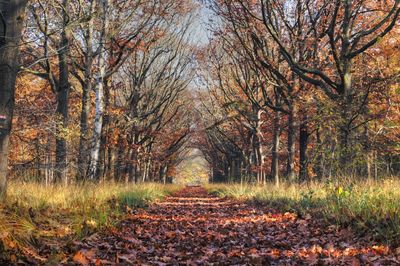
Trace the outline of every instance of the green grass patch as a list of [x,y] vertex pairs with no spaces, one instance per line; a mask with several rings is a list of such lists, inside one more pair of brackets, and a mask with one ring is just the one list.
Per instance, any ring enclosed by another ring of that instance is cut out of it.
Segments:
[[209,192],[221,196],[254,201],[278,210],[295,212],[301,215],[310,214],[314,217],[322,218],[330,223],[334,223],[341,226],[350,226],[356,229],[360,234],[365,233],[371,235],[376,239],[394,245],[400,245],[400,180],[394,179],[386,179],[381,181],[365,180],[354,181],[344,180],[333,182],[320,182],[300,185],[285,183],[278,187],[272,184],[268,184],[264,186],[240,185],[210,185],[206,187]]

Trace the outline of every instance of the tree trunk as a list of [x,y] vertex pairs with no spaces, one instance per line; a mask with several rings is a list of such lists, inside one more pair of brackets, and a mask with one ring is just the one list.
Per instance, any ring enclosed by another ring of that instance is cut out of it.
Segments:
[[[108,140],[110,128],[110,117],[106,112],[103,116],[103,126],[101,140],[101,147],[100,145],[101,154],[99,163],[99,167],[100,175],[102,176],[103,180],[106,178],[109,164],[107,164],[107,158],[108,158],[107,154],[109,150],[107,147]],[[104,107],[106,111],[110,105],[110,96],[108,84],[108,80],[104,80],[103,85],[104,83]]]
[[121,170],[126,168],[122,165],[125,152],[125,148],[122,142],[122,134],[120,133],[118,134],[117,151],[116,160],[114,170],[114,179],[119,181],[120,183],[122,180],[122,173],[125,172]]
[[101,70],[100,71],[98,79],[95,86],[96,96],[96,112],[94,124],[94,130],[93,134],[92,147],[88,172],[88,178],[93,180],[99,178],[99,164],[100,156],[101,140],[103,125],[104,101],[104,86],[102,76],[104,73],[104,68],[103,64],[105,64],[104,60],[99,59],[99,65]]
[[224,180],[222,181],[226,182],[229,182],[229,177],[230,171],[229,164],[230,166],[229,158],[226,158],[224,161],[224,169],[223,167],[224,173]]
[[56,117],[57,121],[56,130],[56,171],[55,182],[59,183],[60,181],[68,182],[67,177],[67,143],[64,135],[65,129],[68,125],[68,104],[70,88],[69,77],[68,57],[69,53],[69,31],[67,26],[69,21],[69,16],[68,12],[69,0],[63,0],[63,29],[61,34],[61,38],[59,46],[58,58],[59,62],[59,79],[57,91],[57,102]]
[[115,180],[115,177],[113,176],[115,163],[115,147],[111,146],[106,147],[107,151],[106,165],[105,172],[105,179],[110,180]]
[[294,104],[291,104],[290,109],[288,116],[288,128],[287,132],[288,136],[287,142],[288,148],[287,169],[287,173],[286,173],[288,178],[291,182],[295,182],[296,178],[295,169],[294,170],[295,164],[295,146],[296,148],[295,142],[296,138],[295,125],[295,111],[293,105]]
[[280,182],[279,177],[279,156],[280,136],[280,112],[277,111],[273,120],[273,125],[274,129],[273,136],[272,159],[271,170],[272,177],[275,182],[275,183],[278,187]]
[[342,46],[340,58],[342,65],[341,77],[342,89],[340,100],[341,104],[341,113],[339,131],[339,137],[340,155],[339,160],[340,164],[340,168],[344,174],[350,173],[352,165],[353,156],[351,155],[352,150],[349,144],[350,132],[351,126],[349,123],[352,115],[351,111],[353,92],[351,67],[352,69],[351,59],[346,55],[350,48],[351,30],[351,8],[353,0],[345,0],[343,3],[344,8],[342,34]]
[[259,139],[256,133],[253,137],[254,153],[254,163],[257,167],[256,174],[256,178],[257,184],[260,184],[261,182],[261,167],[262,163],[261,152],[261,148],[259,143]]
[[24,22],[25,14],[26,0],[4,0],[0,2],[0,12],[1,16],[0,23],[0,199],[4,198],[6,194],[7,182],[9,143],[12,123],[14,104],[15,86],[16,78],[18,71],[18,56],[19,52],[18,47]]
[[300,171],[300,181],[303,182],[307,181],[309,176],[308,175],[308,169],[307,171],[308,165],[308,156],[307,158],[308,142],[309,135],[308,130],[308,124],[307,119],[308,121],[308,115],[304,115],[300,125],[299,139],[299,143]]
[[[80,132],[79,147],[78,160],[77,167],[78,165],[77,174],[77,180],[84,180],[86,176],[87,165],[88,157],[88,117],[90,110],[90,97],[89,95],[91,84],[86,84],[83,89],[82,96],[82,105],[80,121]],[[86,71],[89,72],[91,71]]]
[[99,73],[98,74],[95,85],[96,101],[96,112],[94,124],[93,138],[92,143],[92,147],[88,172],[88,178],[94,180],[99,180],[99,165],[101,142],[102,132],[103,126],[104,104],[104,79],[106,72],[106,58],[105,43],[108,36],[109,24],[109,0],[101,0],[102,8],[102,14],[103,26],[100,41],[98,64]]
[[[88,23],[87,27],[87,31],[85,40],[86,48],[85,59],[85,63],[84,84],[82,88],[82,95],[81,104],[82,102],[80,121],[80,132],[78,160],[77,179],[79,180],[83,180],[86,178],[86,174],[88,161],[88,152],[89,148],[88,141],[88,130],[89,128],[88,123],[88,119],[90,111],[90,92],[92,89],[92,79],[93,57],[93,46],[92,48],[93,38],[94,22],[92,16]],[[96,1],[91,1],[91,15],[95,13]]]
[[253,142],[255,146],[256,159],[257,167],[257,179],[258,183],[262,183],[265,181],[264,178],[264,161],[263,142],[264,137],[263,139],[262,127],[261,129],[262,124],[261,120],[262,110],[258,110],[257,113],[257,121],[255,138],[254,138]]

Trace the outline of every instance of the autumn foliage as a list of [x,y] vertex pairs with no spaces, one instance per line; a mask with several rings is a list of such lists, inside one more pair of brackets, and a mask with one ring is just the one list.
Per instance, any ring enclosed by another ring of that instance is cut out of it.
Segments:
[[199,145],[212,165],[214,181],[247,181],[262,183],[272,179],[277,185],[283,178],[293,182],[347,176],[378,177],[398,174],[399,157],[397,144],[398,120],[394,114],[398,108],[399,32],[398,19],[400,10],[398,1],[389,1],[385,4],[374,1],[264,1],[207,1],[210,8],[219,19],[218,23],[210,24],[213,35],[210,45],[198,59],[204,63],[203,75],[208,91],[198,93],[202,103],[203,124],[201,128],[205,137],[199,139]]
[[[398,238],[399,234],[398,179],[400,171],[400,0],[117,0],[7,0],[0,3],[0,253],[0,263],[58,263],[87,265],[148,263],[162,265],[217,263],[267,265],[273,264],[348,265],[399,263]],[[151,183],[185,183],[191,185],[177,193],[177,187],[157,185]],[[209,192],[197,185],[208,182],[232,185],[209,187]],[[387,241],[385,245],[368,241]]]

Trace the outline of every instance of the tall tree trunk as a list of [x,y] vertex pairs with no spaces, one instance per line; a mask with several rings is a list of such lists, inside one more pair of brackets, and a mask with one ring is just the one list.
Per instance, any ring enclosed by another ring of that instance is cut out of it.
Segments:
[[[82,96],[82,105],[80,121],[80,133],[79,146],[78,161],[77,166],[78,164],[77,175],[77,180],[84,180],[86,176],[87,165],[88,157],[88,117],[90,110],[90,97],[89,93],[91,89],[91,83],[85,85],[83,89]],[[90,70],[85,72],[91,72]]]
[[264,161],[263,140],[263,135],[261,126],[262,126],[261,116],[262,114],[262,110],[257,110],[257,119],[256,132],[254,141],[255,147],[257,167],[258,168],[257,181],[262,183],[265,181],[264,176]]
[[88,123],[88,119],[90,111],[90,92],[92,89],[92,79],[93,57],[93,36],[94,24],[93,15],[95,11],[96,5],[96,1],[91,1],[90,12],[91,18],[87,25],[87,30],[85,38],[86,51],[85,56],[85,63],[84,84],[82,88],[81,110],[80,123],[80,137],[79,142],[77,178],[79,180],[83,180],[86,178],[86,174],[88,161],[88,152],[89,148],[88,141],[88,130],[89,128]]
[[26,0],[2,0],[0,3],[0,12],[1,16],[0,23],[0,199],[4,198],[6,193],[7,185],[8,158],[9,148],[9,140],[11,131],[14,105],[15,86],[16,78],[18,71],[18,60],[17,60],[19,52],[18,47],[24,22],[25,14]]
[[69,17],[68,13],[69,0],[63,0],[63,28],[60,43],[58,48],[59,50],[58,54],[59,66],[59,79],[57,91],[57,102],[56,117],[57,121],[56,130],[56,171],[55,182],[59,182],[63,181],[67,184],[67,143],[64,135],[65,129],[68,125],[68,104],[70,88],[69,77],[68,57],[69,53],[69,31],[67,25],[68,25]]
[[99,72],[95,83],[96,103],[96,113],[95,117],[94,126],[92,146],[90,158],[90,162],[88,172],[88,178],[94,180],[98,180],[99,176],[99,164],[101,143],[101,139],[103,126],[104,104],[104,79],[106,72],[106,54],[105,43],[107,39],[108,35],[109,25],[109,0],[101,0],[102,10],[102,17],[103,23],[102,30],[100,38],[99,51],[98,66]]
[[165,164],[163,163],[161,166],[161,173],[162,181],[165,185],[166,183],[166,174],[167,168]]
[[261,154],[261,149],[258,136],[256,135],[258,134],[254,134],[253,139],[253,144],[254,146],[253,150],[254,156],[254,164],[257,168],[256,173],[256,178],[257,184],[260,184],[261,182],[261,166],[262,164],[261,159],[262,161]]
[[107,153],[106,164],[107,166],[105,170],[105,178],[107,178],[109,180],[115,180],[115,176],[113,176],[115,164],[115,157],[116,151],[115,147],[111,146],[108,146],[107,149]]
[[308,180],[308,169],[307,171],[308,165],[308,156],[307,158],[308,142],[309,135],[308,128],[308,124],[307,119],[308,121],[308,116],[304,114],[300,125],[299,139],[299,143],[300,171],[300,181],[303,182]]
[[286,174],[288,178],[291,182],[294,182],[296,178],[295,169],[294,170],[295,164],[295,149],[296,147],[295,142],[296,138],[295,123],[295,110],[292,102],[289,107],[290,109],[288,116],[288,128],[287,132],[288,136],[287,142],[288,148],[287,146],[288,151],[287,166],[287,170]]
[[114,170],[114,179],[119,181],[120,183],[122,180],[122,173],[125,172],[121,170],[124,168],[122,164],[123,161],[125,148],[122,141],[122,135],[120,132],[118,135],[117,148],[117,152],[115,165]]
[[251,175],[251,179],[254,179],[255,182],[258,183],[260,178],[259,175],[259,171],[254,172],[251,167],[254,165],[258,165],[257,147],[256,138],[257,138],[256,134],[252,134],[252,137],[250,138],[252,150],[250,151],[249,160],[248,171],[249,173],[247,174]]
[[224,169],[223,167],[224,173],[224,182],[229,182],[230,167],[228,166],[230,165],[229,158],[225,158],[224,163]]
[[280,136],[280,113],[281,112],[277,111],[273,120],[273,138],[272,157],[271,172],[273,180],[274,180],[276,185],[279,186],[280,181],[279,176],[279,156]]
[[[100,175],[101,175],[103,179],[105,179],[107,174],[107,167],[109,166],[107,163],[107,151],[108,153],[107,145],[109,133],[110,127],[109,129],[110,123],[110,117],[106,112],[103,116],[103,125],[100,150],[101,151],[100,155],[99,166]],[[105,110],[107,110],[110,104],[110,96],[108,84],[108,80],[106,78],[103,83],[104,85],[104,106]]]
[[353,93],[351,67],[352,69],[351,60],[346,53],[350,49],[351,29],[351,12],[352,0],[344,0],[343,3],[344,8],[342,34],[342,46],[340,58],[342,65],[341,81],[342,83],[342,91],[340,101],[342,105],[341,107],[341,113],[339,131],[339,136],[340,156],[339,160],[340,164],[340,168],[344,174],[350,173],[352,164],[353,157],[351,153],[351,148],[349,144],[350,132],[351,125],[349,125],[349,119],[351,119],[351,109]]
[[[100,73],[95,87],[96,93],[96,112],[94,124],[94,128],[91,153],[90,162],[88,172],[88,178],[94,180],[99,178],[99,165],[100,157],[101,139],[103,126],[104,100],[103,81],[101,77],[101,73]],[[102,59],[98,61],[103,61]]]

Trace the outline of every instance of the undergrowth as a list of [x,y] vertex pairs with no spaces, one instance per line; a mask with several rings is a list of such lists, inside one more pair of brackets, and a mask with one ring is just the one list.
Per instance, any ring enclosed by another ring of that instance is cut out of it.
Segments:
[[45,186],[37,183],[21,183],[11,182],[8,189],[6,201],[0,205],[0,255],[9,256],[11,251],[19,247],[27,247],[40,246],[43,241],[56,243],[69,242],[91,234],[102,228],[114,225],[123,215],[137,207],[143,207],[152,202],[156,201],[180,188],[173,185],[149,184],[124,184],[110,183],[96,184],[90,183],[64,186],[60,185]]
[[368,234],[372,236],[376,239],[392,245],[400,245],[400,181],[396,179],[386,179],[381,181],[367,180],[354,181],[346,180],[342,180],[334,182],[318,182],[302,185],[285,183],[278,187],[272,184],[268,184],[264,186],[240,185],[209,185],[206,187],[208,191],[219,196],[236,198],[254,201],[278,210],[295,212],[300,215],[310,214],[314,217],[324,219],[328,222],[343,226],[350,226],[357,230],[360,234]]

